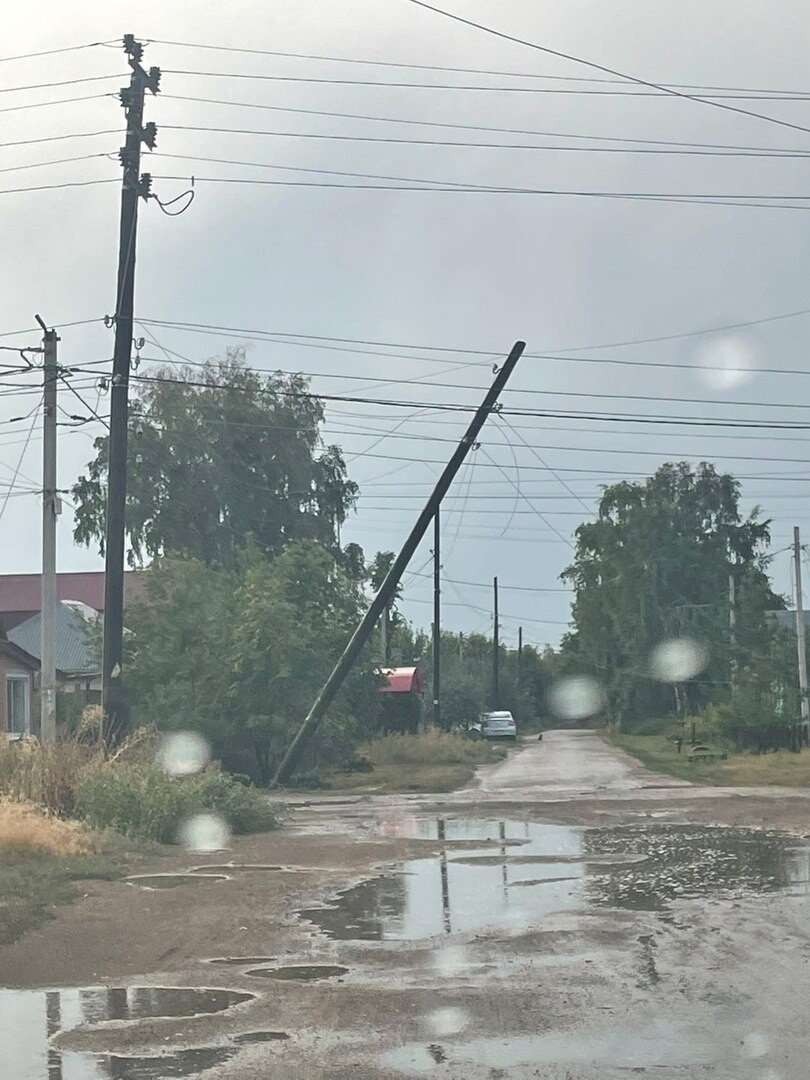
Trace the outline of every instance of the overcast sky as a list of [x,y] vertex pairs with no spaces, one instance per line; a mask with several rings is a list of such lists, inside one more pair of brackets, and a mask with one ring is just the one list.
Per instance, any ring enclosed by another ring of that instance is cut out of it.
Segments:
[[[446,504],[443,520],[444,573],[456,582],[445,587],[445,624],[454,630],[488,630],[491,578],[500,576],[503,637],[511,643],[521,623],[530,642],[557,642],[569,617],[558,575],[571,558],[572,530],[593,511],[601,484],[648,475],[665,460],[707,460],[742,477],[746,511],[757,503],[773,521],[774,549],[786,548],[794,523],[810,532],[810,481],[806,432],[611,422],[618,414],[807,423],[809,380],[801,375],[711,371],[721,366],[809,370],[805,347],[810,315],[760,322],[810,307],[810,215],[801,209],[705,205],[532,193],[525,190],[634,193],[809,197],[806,161],[794,158],[607,152],[605,148],[674,150],[648,140],[810,152],[810,134],[704,104],[597,81],[601,72],[487,35],[401,0],[293,0],[210,5],[142,0],[134,23],[130,5],[112,2],[59,5],[32,0],[5,14],[3,56],[119,39],[126,31],[149,41],[144,64],[162,67],[162,94],[147,102],[147,118],[158,123],[158,152],[143,160],[163,201],[184,192],[195,175],[196,201],[182,217],[167,217],[153,203],[141,209],[135,306],[147,357],[165,357],[161,347],[199,362],[241,342],[254,366],[318,373],[313,386],[324,393],[413,401],[412,409],[350,402],[329,407],[325,440],[341,444],[363,497],[343,537],[373,551],[398,548],[469,416],[430,410],[438,402],[477,406],[498,360],[518,337],[529,344],[504,400],[505,409],[598,415],[603,418],[508,416],[490,423]],[[2,173],[3,252],[0,329],[3,345],[37,344],[33,313],[60,328],[62,364],[96,363],[111,357],[112,335],[101,320],[114,306],[123,112],[113,96],[128,78],[121,48],[100,46],[0,66],[0,143],[61,138],[28,146],[0,146],[0,170],[79,156],[82,160]],[[658,83],[809,92],[807,4],[716,0],[663,4],[561,0],[442,0],[441,6],[516,36]],[[41,418],[0,426],[0,571],[39,571]],[[383,184],[284,167],[520,189],[524,192],[337,190],[328,187],[211,183],[201,178]],[[98,425],[60,429],[59,487],[68,488],[90,458]],[[499,72],[493,75],[378,66],[184,47],[176,42]],[[810,96],[803,100],[718,99],[810,128]],[[101,568],[97,553],[72,546],[70,508],[60,521],[59,570]],[[408,576],[406,612],[421,626],[430,623],[430,577]],[[27,414],[39,399],[31,392],[0,395],[0,421]],[[620,344],[751,321],[748,328],[633,345]],[[159,320],[244,329],[219,335],[154,325]],[[21,193],[8,189],[91,179],[110,183]],[[100,413],[109,403],[86,376],[75,384]],[[423,142],[494,143],[582,149],[495,149]],[[785,553],[773,565],[776,588],[791,587]],[[430,546],[426,541],[410,568],[427,576]],[[9,89],[93,77],[112,78],[41,89]],[[87,411],[66,389],[60,402],[69,414]],[[382,118],[376,120],[281,111],[279,107]],[[408,85],[348,85],[334,80]]]

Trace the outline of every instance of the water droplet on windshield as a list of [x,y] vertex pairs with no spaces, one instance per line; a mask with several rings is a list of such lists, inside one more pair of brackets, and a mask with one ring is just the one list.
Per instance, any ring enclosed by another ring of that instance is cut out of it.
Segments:
[[180,842],[189,850],[200,852],[212,852],[226,849],[230,842],[230,831],[225,821],[217,815],[212,813],[199,813],[186,820],[180,828],[179,837]]
[[652,675],[660,681],[673,683],[691,679],[705,668],[707,660],[707,649],[700,643],[690,638],[677,638],[660,643],[652,652],[650,663]]
[[436,1009],[427,1017],[427,1025],[432,1034],[445,1037],[456,1034],[466,1027],[468,1020],[467,1013],[461,1008],[449,1006]]
[[168,734],[162,738],[157,754],[157,762],[166,773],[176,776],[192,775],[203,770],[210,760],[210,749],[208,743],[201,734],[191,731],[181,731]]
[[724,335],[714,337],[703,343],[698,350],[698,360],[701,365],[701,378],[710,388],[719,391],[732,390],[747,384],[753,377],[752,368],[756,366],[757,357],[753,341],[743,335]]
[[600,685],[596,679],[590,676],[573,676],[558,681],[551,688],[549,694],[549,704],[551,709],[558,717],[568,720],[578,720],[593,716],[599,712],[604,702],[604,696]]
[[742,1047],[742,1052],[745,1057],[756,1059],[765,1056],[768,1052],[770,1048],[770,1043],[768,1038],[765,1034],[758,1032],[751,1032],[743,1038]]

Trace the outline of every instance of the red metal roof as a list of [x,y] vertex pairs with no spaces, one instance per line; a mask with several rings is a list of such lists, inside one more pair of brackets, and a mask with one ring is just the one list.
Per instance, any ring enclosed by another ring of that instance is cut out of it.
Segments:
[[[41,574],[0,574],[0,612],[39,612],[41,607]],[[57,600],[78,600],[99,611],[104,611],[104,571],[68,573],[57,573]],[[125,572],[125,596],[130,597],[139,587],[141,576],[137,571]]]
[[380,687],[381,692],[398,693],[405,693],[412,692],[421,693],[424,689],[424,684],[421,673],[417,667],[396,667],[398,668],[381,669],[380,673],[386,678],[386,684]]

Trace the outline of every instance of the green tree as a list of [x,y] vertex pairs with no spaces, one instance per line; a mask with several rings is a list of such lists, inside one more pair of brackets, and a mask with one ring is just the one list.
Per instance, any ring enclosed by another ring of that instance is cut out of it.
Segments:
[[[768,522],[759,521],[756,511],[744,519],[739,510],[740,485],[732,476],[718,473],[711,464],[701,463],[694,471],[688,463],[666,464],[643,483],[620,482],[605,489],[596,521],[579,526],[574,561],[561,575],[574,586],[573,631],[563,640],[563,649],[573,669],[599,677],[606,689],[609,715],[616,719],[692,711],[729,690],[731,667],[728,624],[728,576],[732,572],[740,586],[737,613],[738,640],[746,649],[762,648],[768,636],[765,611],[784,606],[781,598],[772,593],[767,577]],[[701,639],[710,649],[709,665],[697,681],[668,686],[650,678],[649,659],[656,644],[684,635]]]
[[[302,375],[260,374],[247,367],[239,351],[231,351],[225,360],[210,361],[202,370],[162,370],[150,375],[130,408],[128,467],[127,523],[132,565],[170,553],[186,553],[209,565],[231,568],[250,538],[266,554],[278,554],[290,539],[312,539],[337,552],[340,528],[359,491],[347,477],[341,449],[321,443],[322,404]],[[106,506],[107,436],[95,441],[96,455],[72,489],[77,504],[75,541],[103,549]]]

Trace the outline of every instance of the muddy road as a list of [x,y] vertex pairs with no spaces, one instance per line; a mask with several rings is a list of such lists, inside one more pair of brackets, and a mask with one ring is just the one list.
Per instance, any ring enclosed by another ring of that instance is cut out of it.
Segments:
[[546,1078],[556,1080],[619,1080],[627,1077],[804,1080],[810,1073],[810,1041],[804,1020],[810,985],[810,799],[805,791],[704,789],[650,773],[595,733],[557,732],[523,744],[503,763],[483,769],[470,789],[445,796],[294,799],[286,827],[278,833],[241,840],[228,852],[204,862],[177,853],[156,860],[149,878],[120,883],[88,883],[82,899],[0,955],[0,1047],[9,1080],[145,1080],[196,1075],[225,1080],[354,1080]]

